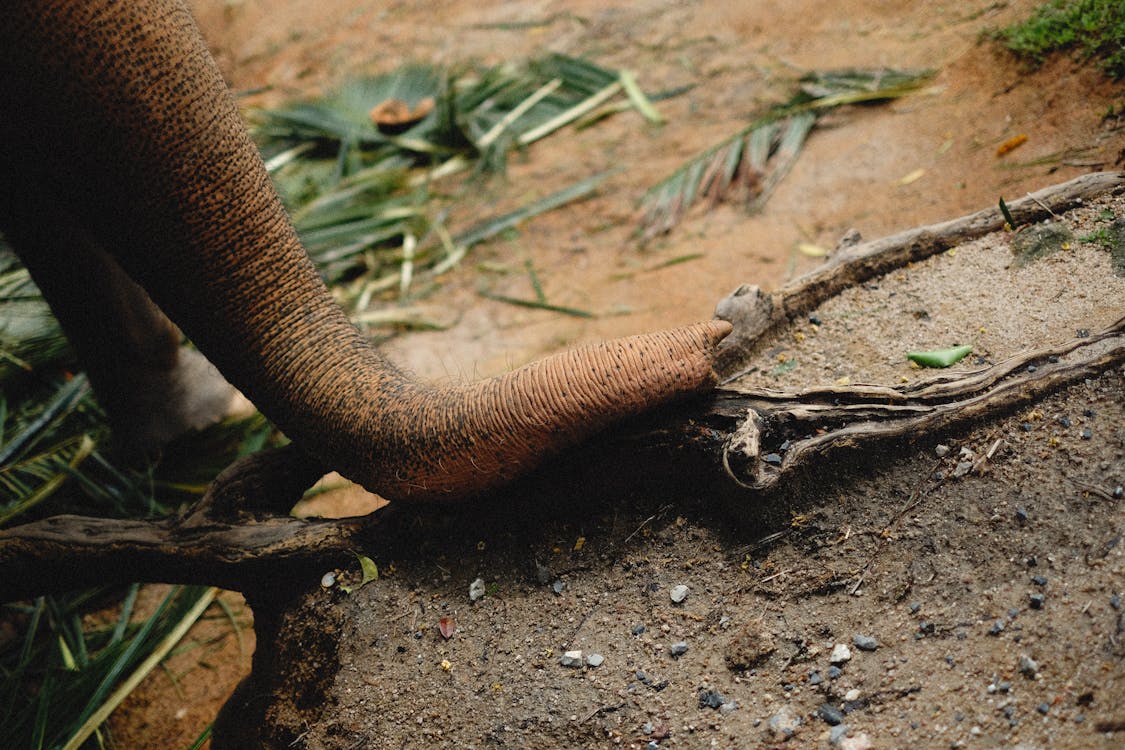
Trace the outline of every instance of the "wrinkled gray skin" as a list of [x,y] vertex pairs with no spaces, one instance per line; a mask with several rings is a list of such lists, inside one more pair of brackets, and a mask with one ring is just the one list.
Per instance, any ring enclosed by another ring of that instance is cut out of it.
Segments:
[[230,391],[220,377],[181,347],[180,328],[223,375],[309,454],[369,488],[391,498],[458,498],[495,486],[533,466],[540,455],[574,442],[619,418],[712,385],[711,351],[730,328],[722,321],[610,342],[557,355],[495,379],[438,389],[406,377],[367,343],[334,303],[299,242],[217,69],[187,9],[177,0],[5,0],[0,5],[0,227],[18,251],[64,326],[119,432],[135,442],[159,440],[223,413]]

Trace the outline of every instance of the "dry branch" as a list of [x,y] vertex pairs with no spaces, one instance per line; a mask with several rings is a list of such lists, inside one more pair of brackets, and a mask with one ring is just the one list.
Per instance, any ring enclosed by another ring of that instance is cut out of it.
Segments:
[[[997,206],[961,218],[909,230],[878,240],[853,244],[837,249],[824,265],[772,293],[765,293],[756,286],[742,285],[719,303],[715,315],[734,324],[734,332],[720,346],[716,368],[725,383],[740,376],[739,370],[758,350],[769,334],[844,290],[1004,228],[1005,218]],[[1125,172],[1104,172],[1085,175],[1007,203],[1013,219],[1019,226],[1033,223],[1072,209],[1095,197],[1125,193]]]
[[878,443],[909,436],[939,434],[956,425],[1011,410],[1076,381],[1100,374],[1125,361],[1125,317],[1101,333],[1058,346],[1026,352],[996,365],[956,378],[940,376],[899,388],[876,386],[823,387],[796,392],[758,390],[723,396],[712,413],[726,417],[739,416],[742,423],[731,432],[722,449],[723,464],[729,476],[745,488],[762,491],[772,489],[784,479],[842,449],[869,448]]

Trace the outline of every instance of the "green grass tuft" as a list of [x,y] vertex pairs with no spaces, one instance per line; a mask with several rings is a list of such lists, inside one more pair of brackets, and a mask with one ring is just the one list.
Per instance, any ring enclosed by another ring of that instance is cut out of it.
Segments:
[[1125,78],[1125,4],[1119,0],[1053,0],[1038,8],[1029,19],[998,31],[993,35],[1018,56],[1034,66],[1042,65],[1049,56],[1057,52],[1077,49],[1083,59],[1096,59],[1108,75],[1115,79]]

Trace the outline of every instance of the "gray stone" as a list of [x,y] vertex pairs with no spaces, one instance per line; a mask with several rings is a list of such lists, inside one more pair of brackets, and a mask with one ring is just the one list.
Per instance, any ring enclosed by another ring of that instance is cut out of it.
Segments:
[[579,668],[583,666],[585,662],[583,656],[583,652],[580,650],[572,650],[564,653],[560,659],[560,665],[573,668]]

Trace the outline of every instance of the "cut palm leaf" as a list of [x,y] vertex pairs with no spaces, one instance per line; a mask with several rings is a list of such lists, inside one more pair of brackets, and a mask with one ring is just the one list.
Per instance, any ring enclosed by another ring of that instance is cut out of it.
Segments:
[[668,232],[679,223],[699,198],[708,197],[713,205],[725,199],[735,190],[741,190],[748,210],[759,211],[795,162],[816,120],[826,111],[844,105],[894,99],[917,91],[930,76],[929,71],[853,70],[809,74],[801,79],[799,92],[788,102],[772,107],[736,133],[692,158],[669,176],[648,190],[641,200],[642,214],[640,233],[643,241]]

